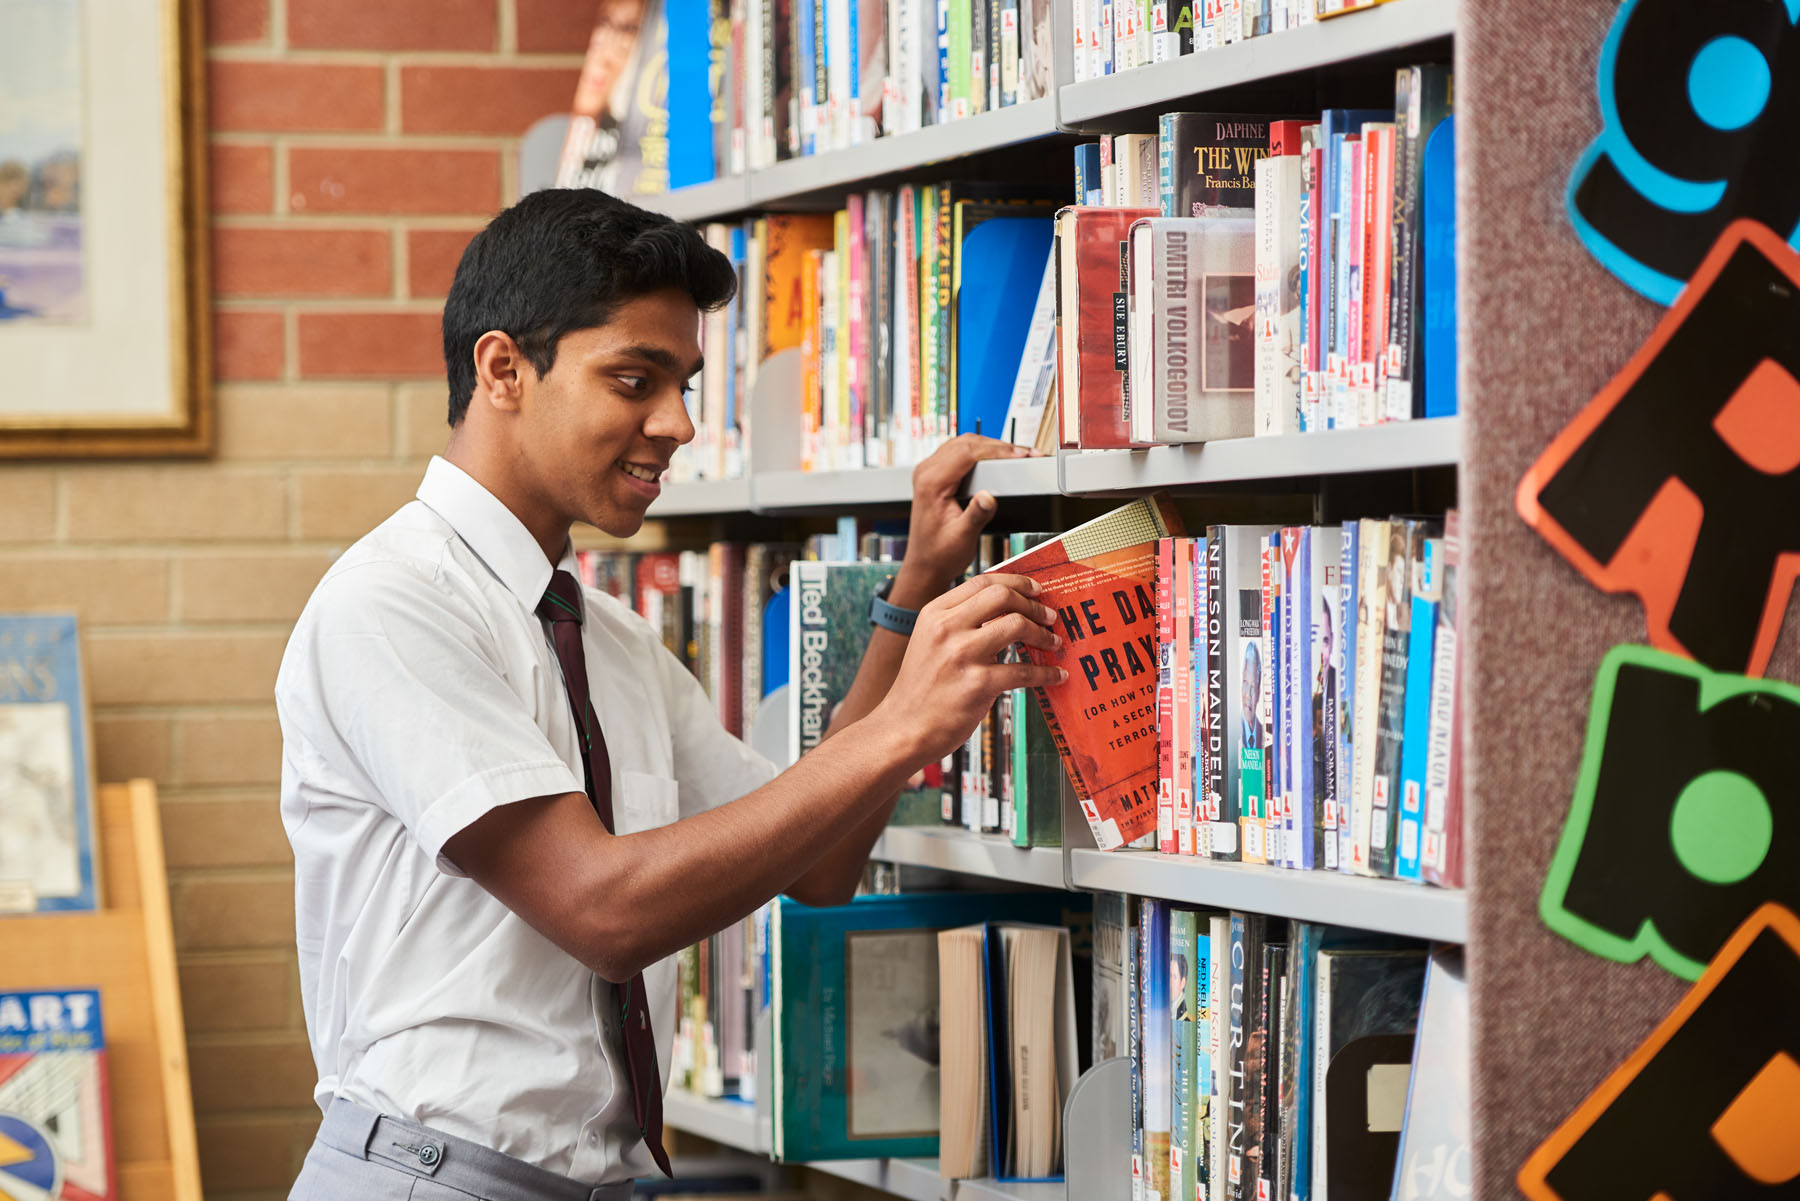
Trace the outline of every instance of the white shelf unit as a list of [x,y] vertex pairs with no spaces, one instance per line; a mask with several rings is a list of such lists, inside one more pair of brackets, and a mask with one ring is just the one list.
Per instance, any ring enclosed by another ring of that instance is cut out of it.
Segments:
[[1053,847],[1017,848],[1004,836],[974,833],[950,827],[888,827],[878,841],[870,857],[909,865],[1052,888],[1065,888],[1062,849]]
[[[1460,0],[1395,0],[1366,11],[1096,80],[1062,84],[1053,98],[795,161],[663,197],[656,207],[684,220],[705,221],[763,209],[823,207],[865,184],[921,172],[933,164],[1064,133],[1142,126],[1144,116],[1235,89],[1364,59],[1398,56],[1411,47],[1455,36]],[[1013,847],[1003,839],[944,828],[896,828],[885,831],[873,855],[896,862],[1021,883],[1120,892],[1452,942],[1466,941],[1469,923],[1466,893],[1385,881],[1215,862],[1142,852]],[[1450,418],[1350,430],[1131,451],[1062,452],[1051,458],[980,464],[968,485],[1004,497],[1092,496],[1216,484],[1455,467],[1463,460],[1463,422]],[[764,471],[745,480],[671,486],[651,516],[832,511],[849,507],[905,504],[910,498],[910,467],[840,472]],[[932,1160],[871,1159],[814,1163],[811,1168],[913,1201],[1067,1201],[1067,1187],[1051,1182],[944,1181]],[[669,1124],[753,1153],[767,1153],[753,1106],[671,1093],[664,1115]]]
[[1454,34],[1457,21],[1458,0],[1394,0],[1367,10],[1352,12],[1310,25],[1258,37],[1157,64],[1064,85],[1058,92],[1059,123],[1065,130],[1082,132],[1118,126],[1122,118],[1141,112],[1173,110],[1184,101],[1233,88],[1398,51]]

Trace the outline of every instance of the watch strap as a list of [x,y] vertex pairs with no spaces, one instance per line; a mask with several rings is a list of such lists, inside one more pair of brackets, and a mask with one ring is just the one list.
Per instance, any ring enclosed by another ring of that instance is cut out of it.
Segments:
[[872,597],[870,620],[873,625],[890,630],[903,636],[911,636],[918,617],[918,611],[894,605],[881,596]]

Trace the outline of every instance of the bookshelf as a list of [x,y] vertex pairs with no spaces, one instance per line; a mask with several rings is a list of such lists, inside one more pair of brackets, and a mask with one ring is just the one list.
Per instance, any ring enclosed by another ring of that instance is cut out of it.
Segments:
[[[979,464],[970,479],[969,491],[985,489],[1000,497],[1068,497],[1334,475],[1370,474],[1459,465],[1463,434],[1461,418],[1439,418],[1363,428],[1134,450],[1062,451],[1053,456]],[[891,467],[850,471],[771,471],[732,480],[705,480],[668,485],[649,513],[650,518],[743,512],[778,513],[828,512],[846,507],[906,504],[911,496],[910,467]]]
[[[1369,10],[1098,79],[1074,82],[1069,77],[1069,0],[1057,0],[1059,86],[1044,100],[770,167],[674,194],[661,207],[685,220],[704,221],[749,211],[810,209],[835,205],[848,192],[904,179],[932,180],[934,165],[1072,134],[1151,127],[1156,113],[1182,108],[1303,109],[1366,88],[1391,66],[1465,52],[1457,32],[1477,0],[1393,0]],[[1381,880],[1224,863],[1138,851],[1100,852],[1079,816],[1064,821],[1066,847],[1020,850],[1003,838],[947,828],[889,828],[872,851],[873,858],[1013,884],[1125,893],[1455,943],[1469,942],[1482,925],[1469,893]],[[1321,480],[1425,471],[1468,473],[1475,430],[1465,418],[1442,418],[1355,429],[1126,451],[1065,451],[1039,459],[981,464],[968,485],[1006,497],[1054,499],[1263,484],[1273,493],[1315,488]],[[829,514],[864,507],[904,505],[910,498],[910,467],[802,473],[759,444],[745,480],[667,485],[649,517]],[[1076,1195],[1074,1183],[945,1182],[930,1160],[855,1160],[808,1165],[820,1171],[914,1201],[1063,1201]],[[766,1131],[753,1106],[672,1093],[664,1114],[671,1125],[759,1155],[767,1152]],[[757,382],[791,396],[798,388],[798,366],[765,364]]]

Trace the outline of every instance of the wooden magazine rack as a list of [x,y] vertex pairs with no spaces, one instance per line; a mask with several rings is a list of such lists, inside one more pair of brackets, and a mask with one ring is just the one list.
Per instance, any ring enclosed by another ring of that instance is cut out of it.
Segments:
[[154,784],[146,779],[100,787],[98,817],[104,908],[95,912],[9,918],[0,923],[6,953],[0,973],[0,991],[93,987],[101,992],[112,1112],[112,1151],[121,1201],[202,1201],[197,1144],[159,813]]

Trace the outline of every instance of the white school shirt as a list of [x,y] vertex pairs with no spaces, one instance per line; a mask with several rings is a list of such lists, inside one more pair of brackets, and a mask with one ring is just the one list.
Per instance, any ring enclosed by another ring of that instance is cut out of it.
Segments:
[[[295,856],[296,926],[305,1020],[319,1076],[314,1098],[324,1110],[335,1096],[469,1140],[582,1182],[611,1182],[656,1172],[636,1126],[612,987],[533,929],[441,855],[445,842],[484,814],[512,801],[584,790],[575,724],[545,622],[534,614],[553,569],[533,537],[500,501],[460,469],[434,457],[412,502],[348,550],[317,586],[288,643],[275,689],[284,742],[281,813]],[[610,752],[615,820],[619,834],[660,826],[733,800],[771,780],[775,767],[724,731],[706,694],[642,619],[608,595],[587,589],[582,639],[591,695]],[[645,971],[660,1072],[666,1081],[675,1016],[675,962],[667,958]]]

